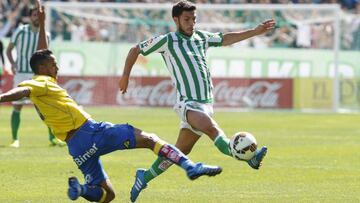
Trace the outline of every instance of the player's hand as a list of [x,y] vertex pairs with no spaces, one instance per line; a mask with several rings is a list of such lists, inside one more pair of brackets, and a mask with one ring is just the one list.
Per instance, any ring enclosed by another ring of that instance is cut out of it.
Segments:
[[36,0],[36,6],[38,9],[38,15],[39,23],[45,23],[45,15],[44,6],[42,6],[40,0]]
[[45,22],[46,15],[45,14],[44,7],[43,6],[39,8],[38,11],[38,16],[39,22],[40,24],[44,24]]
[[37,9],[41,8],[42,4],[41,6],[41,1],[39,0],[35,0],[36,8],[39,8]]
[[119,82],[119,90],[123,93],[121,94],[125,94],[127,91],[128,84],[129,80],[129,76],[122,76]]
[[270,30],[274,29],[276,24],[275,20],[273,19],[268,20],[264,21],[255,28],[255,30],[258,36],[259,35],[269,31]]

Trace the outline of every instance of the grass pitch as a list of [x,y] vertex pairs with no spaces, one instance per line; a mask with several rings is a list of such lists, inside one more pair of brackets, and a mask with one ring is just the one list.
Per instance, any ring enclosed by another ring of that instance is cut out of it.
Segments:
[[[195,181],[189,181],[181,169],[174,167],[150,183],[147,189],[140,194],[137,202],[207,202],[345,202],[360,202],[360,116],[355,114],[305,114],[290,112],[216,112],[214,117],[229,136],[239,130],[252,132],[257,139],[259,145],[268,145],[269,151],[262,168],[258,171],[252,169],[245,163],[226,157],[219,153],[210,140],[205,136],[198,142],[189,157],[195,161],[202,161],[213,165],[217,164],[223,167],[223,174],[212,178],[202,177]],[[21,147],[17,149],[7,147],[11,140],[10,121],[11,107],[0,107],[0,202],[71,202],[66,195],[68,177],[76,175],[83,182],[82,175],[69,155],[66,147],[49,147],[46,127],[40,120],[31,106],[23,109],[21,126],[19,134]],[[98,121],[102,120],[117,123],[129,123],[146,131],[156,133],[165,140],[175,144],[178,132],[178,120],[174,112],[170,109],[151,108],[127,109],[116,107],[86,107],[85,109]],[[148,168],[156,157],[150,150],[139,150],[118,151],[102,157],[102,162],[115,188],[117,196],[114,202],[129,202],[129,192],[134,180],[135,170],[140,167]],[[79,202],[85,202],[82,198]]]

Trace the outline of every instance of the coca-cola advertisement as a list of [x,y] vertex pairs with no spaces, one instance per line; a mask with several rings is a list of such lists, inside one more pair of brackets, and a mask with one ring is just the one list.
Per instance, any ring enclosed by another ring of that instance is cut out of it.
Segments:
[[256,108],[292,108],[293,88],[292,79],[263,79],[227,78],[215,78],[213,81],[214,86],[214,90],[213,90],[215,102],[215,106],[220,107],[233,107]]
[[[214,88],[213,89],[215,103],[213,104],[218,107],[229,107],[260,108],[292,108],[292,79],[260,79],[226,78],[215,78],[213,81]],[[174,88],[170,79],[165,77],[142,77],[140,78],[134,78],[129,82],[128,90],[126,94],[117,93],[116,103],[120,105],[160,106],[172,106],[176,100],[176,89]]]
[[[167,77],[132,77],[129,82],[127,93],[123,94],[119,91],[118,86],[119,77],[95,77],[97,76],[81,77],[63,76],[58,79],[59,84],[68,91],[72,98],[82,105],[109,105],[132,106],[149,106],[166,107],[173,106],[176,100],[176,90],[173,86],[171,79]],[[213,81],[214,106],[219,107],[246,108],[292,108],[293,100],[293,83],[292,79],[270,79],[224,78],[215,78]],[[5,76],[2,79],[1,91],[9,90],[12,86],[12,76]]]

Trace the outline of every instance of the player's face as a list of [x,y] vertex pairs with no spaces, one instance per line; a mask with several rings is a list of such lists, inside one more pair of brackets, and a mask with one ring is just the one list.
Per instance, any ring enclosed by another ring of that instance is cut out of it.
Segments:
[[54,55],[51,55],[49,60],[48,60],[46,65],[45,67],[47,71],[46,75],[50,76],[56,79],[57,78],[58,68],[56,59]]
[[30,18],[30,20],[33,26],[38,27],[39,27],[38,13],[37,10],[33,10],[31,13]]
[[178,31],[179,31],[185,34],[186,35],[190,36],[193,34],[195,25],[196,23],[196,14],[195,10],[193,11],[185,11],[178,17],[174,17],[174,20],[177,26]]

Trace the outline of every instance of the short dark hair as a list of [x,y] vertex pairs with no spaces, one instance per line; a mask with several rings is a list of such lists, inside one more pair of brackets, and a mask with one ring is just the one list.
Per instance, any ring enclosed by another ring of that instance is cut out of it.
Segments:
[[39,9],[35,6],[30,6],[28,12],[28,16],[31,16],[34,11],[38,12],[36,11]]
[[173,6],[172,11],[172,17],[179,17],[183,12],[184,11],[192,11],[196,10],[196,8],[195,4],[187,0],[182,0],[178,2]]
[[43,50],[38,50],[32,55],[30,60],[30,64],[32,71],[36,74],[38,74],[38,69],[40,64],[41,65],[50,58],[53,53],[51,50],[45,49],[41,49]]

